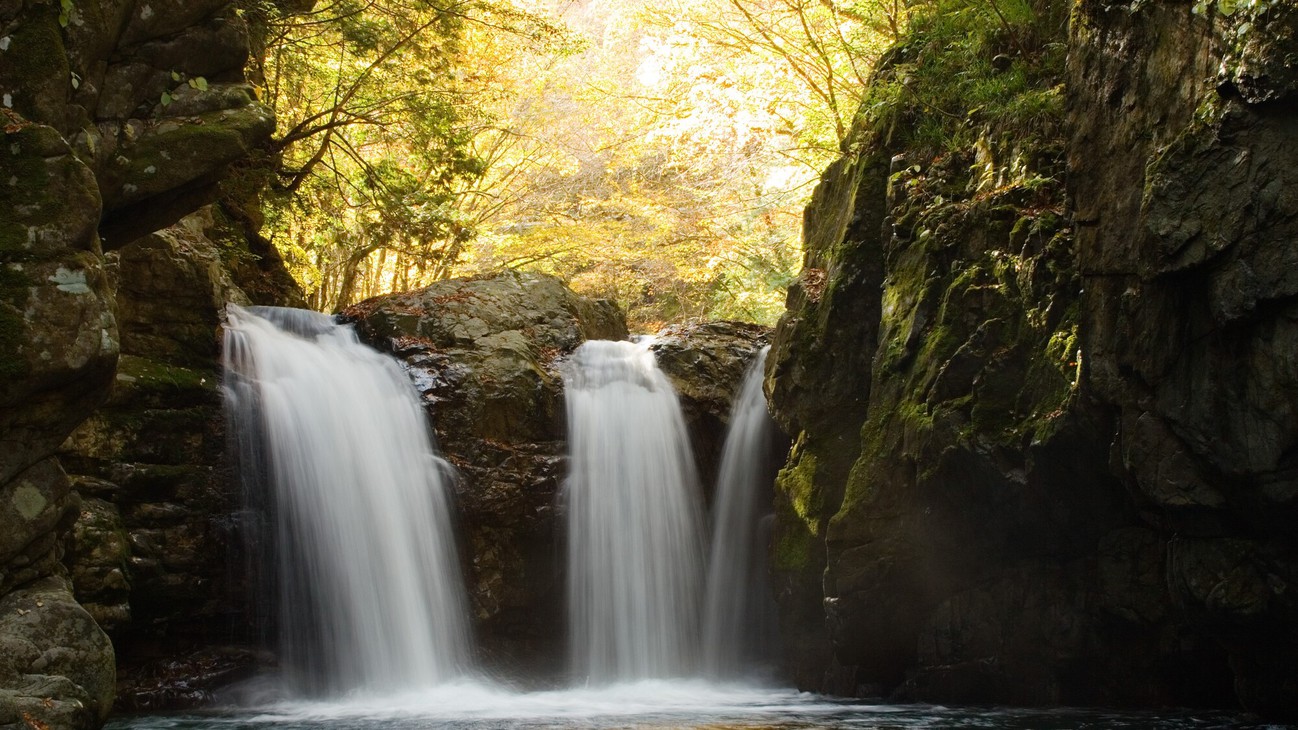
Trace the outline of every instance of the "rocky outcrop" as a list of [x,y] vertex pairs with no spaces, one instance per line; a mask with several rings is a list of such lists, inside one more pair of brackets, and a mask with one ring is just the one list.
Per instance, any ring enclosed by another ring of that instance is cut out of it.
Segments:
[[1159,597],[1194,633],[1215,643],[1229,663],[1236,692],[1245,707],[1276,716],[1298,719],[1298,667],[1284,658],[1298,655],[1298,553],[1293,526],[1298,515],[1298,277],[1298,112],[1293,102],[1298,96],[1298,9],[1287,3],[1263,2],[1229,16],[1211,6],[1200,16],[1179,3],[1151,3],[1122,19],[1103,3],[1089,2],[1074,29],[1070,79],[1073,96],[1070,170],[1078,228],[1078,260],[1084,278],[1082,351],[1087,391],[1113,411],[1113,465],[1143,516],[1140,535],[1158,560]]
[[[441,282],[419,291],[374,298],[344,311],[343,318],[354,323],[363,340],[404,360],[430,414],[441,450],[457,471],[456,491],[462,520],[461,548],[481,647],[488,665],[517,677],[561,679],[555,668],[564,667],[564,546],[559,511],[566,447],[562,360],[586,339],[626,339],[624,316],[611,303],[580,298],[554,277],[509,271],[490,278]],[[669,374],[707,441],[693,443],[703,464],[717,462],[725,420],[748,364],[767,336],[766,328],[738,323],[708,323],[670,328],[659,334],[653,348],[664,370]]]
[[0,515],[6,537],[0,544],[0,644],[0,724],[23,722],[33,726],[90,727],[102,722],[112,704],[113,650],[91,616],[75,602],[60,559],[60,537],[81,514],[87,526],[71,548],[97,567],[80,577],[94,596],[90,610],[108,624],[121,616],[124,556],[116,517],[101,499],[81,503],[53,453],[62,441],[109,394],[119,350],[119,319],[114,316],[113,281],[101,252],[173,223],[199,206],[230,163],[269,136],[274,121],[241,81],[247,43],[241,22],[227,2],[155,2],[56,3],[30,0],[0,3],[0,120],[5,137],[0,159],[0,471]]
[[624,318],[612,303],[577,297],[555,277],[508,272],[488,279],[443,281],[424,289],[367,300],[343,312],[344,320],[353,321],[362,339],[403,359],[431,415],[441,450],[457,470],[456,491],[463,522],[461,546],[480,643],[489,664],[514,671],[562,666],[563,585],[561,536],[556,523],[556,501],[563,472],[564,407],[558,361],[587,339],[624,339],[627,335]]
[[769,342],[770,328],[757,324],[726,321],[711,321],[667,326],[658,332],[650,348],[661,368],[671,381],[679,397],[707,501],[711,501],[728,422],[738,386],[759,350]]
[[[1290,341],[1295,208],[1288,196],[1297,123],[1292,102],[1295,14],[1288,6],[1269,2],[1231,16],[1177,2],[1093,2],[1078,5],[1063,66],[1063,23],[1038,2],[1034,25],[970,32],[968,77],[1007,73],[989,61],[999,52],[1028,81],[1015,102],[1040,105],[1033,116],[989,119],[973,106],[959,129],[919,99],[937,100],[948,115],[973,94],[939,72],[949,18],[927,26],[886,58],[874,83],[879,95],[903,83],[911,91],[876,104],[849,141],[849,153],[826,173],[805,218],[807,261],[776,334],[767,373],[776,416],[796,439],[778,483],[774,557],[792,669],[802,685],[947,702],[1242,706],[1278,717],[1294,716],[1293,629],[1293,445],[1298,432],[1289,403],[1298,344]],[[1070,199],[1059,186],[1066,163]]]

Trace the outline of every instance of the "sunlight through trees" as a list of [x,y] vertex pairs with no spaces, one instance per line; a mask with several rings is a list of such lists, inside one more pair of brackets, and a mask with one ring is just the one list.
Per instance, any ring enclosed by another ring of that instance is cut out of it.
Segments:
[[902,0],[839,4],[832,0],[670,0],[650,6],[631,0],[541,0],[535,3],[350,0],[311,2],[261,4],[247,11],[262,40],[264,98],[279,115],[274,183],[264,201],[269,233],[319,310],[334,310],[376,294],[415,287],[452,275],[483,274],[509,267],[554,272],[583,294],[614,299],[642,329],[681,319],[720,317],[772,322],[782,308],[785,287],[800,266],[800,212],[821,169],[836,156],[858,107],[871,60],[895,37],[905,20]]

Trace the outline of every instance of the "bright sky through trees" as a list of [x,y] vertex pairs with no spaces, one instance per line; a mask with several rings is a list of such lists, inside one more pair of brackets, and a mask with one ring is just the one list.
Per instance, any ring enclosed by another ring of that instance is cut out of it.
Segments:
[[834,156],[860,102],[868,59],[875,58],[898,20],[899,5],[841,6],[830,0],[532,0],[531,4],[431,4],[414,0],[338,0],[307,15],[280,14],[271,25],[265,66],[269,96],[279,115],[284,151],[277,191],[267,199],[272,236],[319,309],[333,310],[375,294],[426,284],[433,279],[517,267],[556,273],[581,293],[615,299],[641,329],[692,317],[774,321],[799,262],[800,212],[820,171]]

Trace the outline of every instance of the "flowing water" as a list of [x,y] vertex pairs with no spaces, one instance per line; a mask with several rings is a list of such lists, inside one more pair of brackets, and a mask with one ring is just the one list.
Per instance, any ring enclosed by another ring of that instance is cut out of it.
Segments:
[[655,361],[648,340],[637,342],[590,341],[579,347],[567,365],[565,376],[571,470],[565,489],[568,541],[570,654],[578,682],[598,683],[691,675],[696,665],[702,555],[697,476],[677,396]]
[[285,680],[294,693],[331,697],[348,692],[426,688],[461,676],[469,658],[467,607],[452,536],[445,467],[432,449],[432,436],[416,394],[397,362],[361,344],[350,327],[335,325],[327,316],[299,310],[230,307],[225,337],[226,395],[245,486],[271,517],[251,554],[273,557],[274,570],[261,583],[276,589],[278,649]]
[[772,474],[769,468],[769,452],[773,429],[761,383],[768,347],[761,350],[750,365],[732,409],[719,472],[713,515],[713,526],[703,623],[703,666],[708,676],[728,678],[743,677],[768,664],[775,651],[775,607],[767,580],[766,539],[761,526],[771,508]]

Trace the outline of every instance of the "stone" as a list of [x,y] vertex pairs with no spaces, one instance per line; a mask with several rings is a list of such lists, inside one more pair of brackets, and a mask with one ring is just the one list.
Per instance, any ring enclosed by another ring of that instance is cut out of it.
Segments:
[[730,411],[744,376],[760,349],[769,342],[770,329],[763,326],[738,322],[716,321],[669,326],[656,333],[651,349],[659,365],[671,381],[678,394],[698,464],[700,478],[709,501],[715,484]]
[[[562,363],[584,340],[627,338],[624,317],[612,303],[581,298],[552,276],[508,271],[490,277],[439,282],[418,291],[381,296],[344,310],[342,320],[353,323],[363,340],[402,359],[430,415],[441,451],[456,469],[456,500],[465,525],[460,551],[467,568],[470,598],[486,663],[516,676],[551,674],[563,661],[562,631],[564,605],[561,488],[564,472],[565,438]],[[706,443],[694,442],[702,462],[717,462],[723,425],[748,364],[766,339],[765,327],[726,322],[671,328],[661,333],[652,349],[690,409],[714,425]]]
[[100,726],[107,717],[112,706],[115,678],[112,648],[107,637],[90,616],[73,598],[66,578],[47,577],[8,592],[0,600],[0,695],[0,722],[8,716],[61,728]]
[[[1196,15],[1184,3],[1084,0],[1075,7],[1068,42],[1066,106],[1057,126],[1025,147],[989,137],[930,157],[902,128],[932,112],[902,101],[898,120],[866,113],[816,191],[805,217],[806,262],[774,337],[767,378],[775,416],[795,438],[777,482],[774,560],[790,669],[800,686],[822,690],[846,670],[853,686],[931,702],[1235,705],[1292,718],[1293,673],[1278,658],[1295,647],[1291,584],[1295,440],[1293,266],[1292,140],[1297,129],[1292,105],[1293,11],[1281,3],[1257,18]],[[1005,176],[968,170],[970,164],[995,167],[1012,158],[1052,178],[1067,164],[1068,188],[1007,185]],[[924,52],[921,38],[885,57],[875,79],[920,83],[888,75]]]
[[[144,271],[135,262],[104,264],[103,241],[117,249],[180,220],[211,200],[229,165],[269,139],[275,122],[241,81],[248,43],[246,28],[229,2],[106,1],[67,3],[62,24],[57,2],[0,2],[0,123],[6,134],[0,153],[0,527],[0,723],[59,728],[98,728],[113,702],[113,649],[93,618],[126,636],[137,618],[180,644],[186,628],[229,635],[234,608],[210,586],[226,567],[216,523],[228,515],[215,467],[221,444],[214,357],[218,311],[245,280],[266,300],[286,289],[273,270],[277,258],[253,254],[246,244],[198,249],[193,231],[162,234],[145,258],[158,265],[134,292],[123,270]],[[208,310],[178,316],[199,320],[205,331],[169,326],[160,309],[142,316],[118,305],[166,292],[177,306]],[[169,572],[155,581],[171,591],[172,604],[160,606],[133,566],[153,560]],[[119,315],[133,322],[126,350],[134,358],[113,378],[120,350]],[[59,461],[53,453],[112,392],[109,408],[88,421]],[[82,509],[59,463],[71,465],[88,496]],[[78,607],[64,575],[71,575],[95,616]],[[177,86],[181,102],[170,114],[161,93]],[[177,301],[196,280],[198,300]],[[204,94],[187,82],[210,74]],[[171,345],[169,352],[146,351],[156,342]],[[213,225],[227,234],[235,227],[227,222]],[[247,261],[229,262],[241,250]]]

